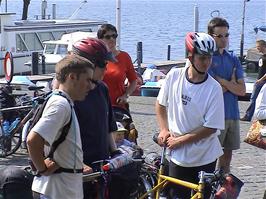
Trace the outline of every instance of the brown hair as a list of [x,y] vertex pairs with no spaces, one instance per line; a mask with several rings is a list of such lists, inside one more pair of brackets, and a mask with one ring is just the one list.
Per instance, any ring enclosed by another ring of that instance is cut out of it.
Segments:
[[106,32],[111,31],[115,32],[116,34],[117,32],[117,31],[116,27],[111,24],[104,24],[98,29],[97,34],[97,38],[99,39],[103,39]]
[[217,27],[227,27],[229,30],[229,23],[223,18],[217,17],[215,17],[211,19],[208,24],[208,34],[212,35],[214,32],[214,28]]
[[56,75],[56,79],[57,79],[59,83],[64,83],[66,80],[67,75],[71,74],[69,73],[73,73],[77,74],[78,79],[79,77],[79,75],[86,72],[86,69],[91,68],[89,69],[94,70],[94,66],[92,62],[89,61],[89,60],[78,55],[71,54],[66,56],[56,64],[55,69]]

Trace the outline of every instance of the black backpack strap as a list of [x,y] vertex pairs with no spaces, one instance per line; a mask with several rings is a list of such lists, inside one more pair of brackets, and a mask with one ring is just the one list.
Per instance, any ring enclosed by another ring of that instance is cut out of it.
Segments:
[[70,105],[71,110],[71,114],[69,122],[64,126],[62,132],[57,140],[54,141],[50,148],[50,149],[49,153],[47,157],[53,159],[53,156],[55,151],[60,144],[65,140],[68,133],[70,129],[72,121],[72,107],[70,103],[69,99],[66,98],[67,97],[63,95],[62,92],[57,92],[59,93],[55,93],[53,94],[59,95],[63,97],[67,99]]
[[50,148],[50,149],[49,153],[47,157],[53,159],[53,155],[58,146],[64,141],[69,131],[71,125],[72,119],[72,112],[71,114],[70,121],[64,126],[61,134],[58,139],[54,141]]

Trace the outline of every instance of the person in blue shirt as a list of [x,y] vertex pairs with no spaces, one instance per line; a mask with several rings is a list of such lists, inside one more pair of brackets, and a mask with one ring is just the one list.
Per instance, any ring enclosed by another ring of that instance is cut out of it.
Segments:
[[225,119],[225,130],[221,131],[219,138],[224,151],[224,153],[219,159],[218,164],[218,168],[223,168],[226,172],[230,172],[230,164],[232,157],[232,150],[240,149],[240,133],[239,120],[240,118],[239,113],[238,100],[238,96],[244,96],[246,92],[243,74],[243,69],[237,57],[232,53],[227,50],[229,40],[229,26],[228,22],[224,19],[219,17],[215,17],[210,20],[208,24],[208,33],[215,39],[218,50],[214,53],[211,66],[209,69],[209,72],[220,84],[222,86],[224,99]]

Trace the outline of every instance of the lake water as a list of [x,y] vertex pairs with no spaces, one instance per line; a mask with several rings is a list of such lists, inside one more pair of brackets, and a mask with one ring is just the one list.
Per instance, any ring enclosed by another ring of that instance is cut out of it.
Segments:
[[[184,38],[187,32],[193,31],[194,25],[194,5],[197,4],[199,11],[199,31],[205,32],[208,22],[211,18],[211,12],[215,10],[219,10],[220,16],[226,18],[230,25],[230,49],[239,54],[240,39],[244,0],[208,0],[201,0],[195,1],[189,0],[185,1],[179,0],[121,0],[121,49],[127,51],[131,55],[133,62],[136,58],[136,45],[138,41],[143,41],[143,62],[146,63],[156,60],[166,60],[167,54],[167,45],[171,44],[171,60],[175,60],[184,57]],[[266,24],[266,0],[251,0],[246,3],[245,26],[244,37],[245,35],[244,46],[245,49],[255,46],[256,39],[261,38],[266,39],[266,33],[260,32],[256,35],[253,29],[255,26]],[[77,16],[79,18],[85,18],[106,20],[110,23],[115,24],[116,0],[89,0],[82,8]],[[70,16],[79,6],[81,1],[77,0],[47,0],[48,4],[47,14],[51,14],[52,7],[52,3],[57,3],[57,18],[65,18]],[[21,18],[23,0],[13,0],[8,2],[8,11],[17,13],[17,19]],[[41,0],[31,0],[29,8],[29,18],[33,18],[34,15],[40,15]],[[5,5],[3,0],[1,10],[4,11]]]

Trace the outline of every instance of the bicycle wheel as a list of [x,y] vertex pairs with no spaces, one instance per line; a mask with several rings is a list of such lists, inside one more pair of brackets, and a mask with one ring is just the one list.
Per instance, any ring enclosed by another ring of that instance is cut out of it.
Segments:
[[[146,192],[152,189],[152,187],[147,178],[146,174],[141,174],[139,177],[137,191],[136,189],[136,194],[133,198],[132,196],[131,199],[136,198],[140,198],[140,196],[144,195]],[[154,193],[151,193],[145,198],[150,199],[154,198]]]
[[6,157],[13,154],[17,151],[21,144],[21,130],[17,131],[12,137],[8,136],[1,136],[0,141],[0,157]]

